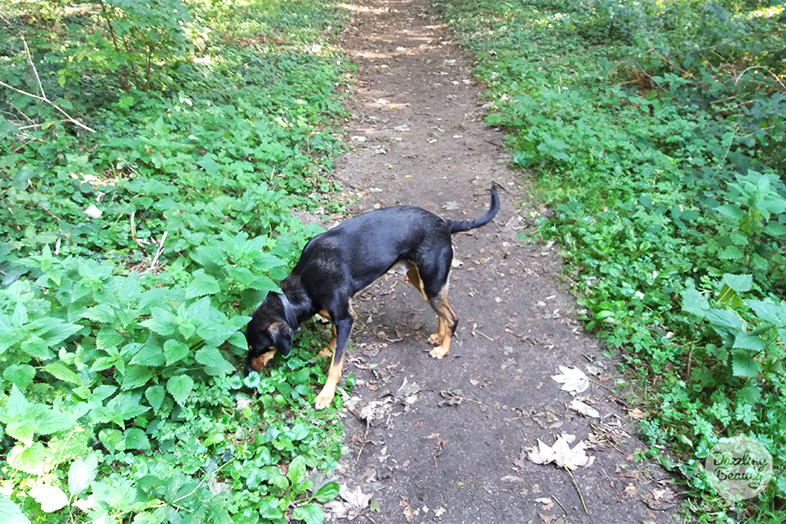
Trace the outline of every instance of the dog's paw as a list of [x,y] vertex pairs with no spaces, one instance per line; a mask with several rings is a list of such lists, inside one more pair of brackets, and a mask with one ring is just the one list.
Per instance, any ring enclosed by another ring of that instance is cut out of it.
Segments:
[[315,403],[315,409],[320,410],[327,408],[332,402],[334,397],[334,393],[327,393],[323,391],[317,397]]
[[449,351],[449,349],[442,348],[441,346],[437,346],[430,351],[430,356],[437,359],[441,359],[448,355]]
[[438,333],[434,333],[429,336],[428,341],[431,344],[437,345],[441,345],[443,341],[443,337]]

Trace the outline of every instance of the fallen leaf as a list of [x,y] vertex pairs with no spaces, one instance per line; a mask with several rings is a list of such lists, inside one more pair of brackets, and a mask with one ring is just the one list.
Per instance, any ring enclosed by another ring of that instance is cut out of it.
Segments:
[[505,475],[507,476],[503,476],[500,480],[502,482],[507,482],[522,483],[526,481],[522,478],[518,476],[512,475]]
[[588,456],[586,452],[587,445],[583,440],[571,449],[570,444],[575,439],[574,435],[563,434],[558,437],[553,446],[548,446],[539,439],[537,441],[537,447],[533,447],[529,449],[528,456],[531,461],[537,464],[543,464],[554,463],[561,467],[566,467],[573,470],[580,466],[589,467],[594,461],[594,457]]
[[581,401],[577,399],[574,399],[568,404],[568,408],[586,417],[595,418],[599,418],[600,416],[599,412],[592,407]]
[[625,487],[624,491],[628,496],[632,496],[636,495],[637,491],[637,486],[633,484],[629,484]]
[[548,497],[543,497],[535,499],[536,502],[543,504],[543,510],[549,510],[553,508],[554,504],[554,502]]
[[562,384],[561,390],[568,391],[570,394],[575,395],[584,391],[589,387],[589,380],[585,373],[581,369],[574,367],[558,366],[561,373],[560,375],[554,375],[550,377],[557,382]]
[[404,517],[407,522],[412,522],[414,515],[412,510],[406,498],[401,496],[399,505],[403,508]]
[[635,420],[638,420],[646,417],[646,413],[645,413],[641,410],[637,408],[628,411],[628,415]]
[[99,218],[103,213],[98,207],[93,204],[84,210],[84,213],[90,217],[91,218]]
[[363,493],[359,486],[353,490],[342,484],[339,490],[339,496],[351,506],[356,509],[365,509],[368,505],[372,495]]

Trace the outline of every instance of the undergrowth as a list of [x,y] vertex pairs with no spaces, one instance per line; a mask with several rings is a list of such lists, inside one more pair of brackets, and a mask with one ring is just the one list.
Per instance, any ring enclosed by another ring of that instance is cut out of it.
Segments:
[[[554,216],[540,222],[539,236],[559,241],[568,266],[566,273],[586,312],[585,321],[654,394],[645,399],[651,413],[640,429],[653,446],[648,454],[682,473],[688,497],[686,508],[693,520],[704,522],[786,521],[786,383],[784,371],[786,336],[786,85],[786,13],[782,2],[692,0],[679,2],[596,0],[581,3],[564,1],[436,1],[460,38],[478,54],[477,76],[485,82],[492,107],[487,122],[505,129],[513,163],[534,178],[538,197],[554,208]],[[774,476],[757,498],[728,502],[713,491],[701,466],[718,439],[741,434],[758,440],[773,456]]]
[[247,349],[242,331],[254,307],[285,276],[305,242],[319,230],[293,217],[293,210],[333,210],[324,195],[338,188],[329,175],[340,146],[332,122],[343,113],[339,88],[349,67],[329,41],[344,22],[344,12],[329,0],[228,2],[179,0],[70,2],[10,2],[0,19],[0,219],[4,230],[0,247],[0,522],[323,522],[320,504],[337,496],[339,486],[320,473],[335,467],[343,435],[334,408],[317,414],[312,408],[316,387],[325,377],[315,351],[326,342],[306,332],[295,343],[301,349],[260,376],[239,374]]

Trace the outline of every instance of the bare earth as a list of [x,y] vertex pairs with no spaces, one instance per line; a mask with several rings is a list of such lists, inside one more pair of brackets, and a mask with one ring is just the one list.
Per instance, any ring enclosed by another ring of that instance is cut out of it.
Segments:
[[[416,205],[453,219],[476,218],[488,208],[491,182],[501,185],[502,208],[492,224],[454,237],[455,256],[450,302],[460,321],[449,356],[439,361],[429,357],[428,335],[436,330],[437,318],[416,290],[391,273],[353,300],[358,317],[345,374],[354,373],[356,384],[351,397],[343,399],[347,447],[336,474],[344,486],[340,499],[328,505],[329,522],[422,523],[673,523],[680,503],[668,476],[658,468],[633,459],[636,450],[648,447],[637,438],[635,418],[640,415],[614,387],[619,378],[613,361],[603,357],[598,341],[584,333],[576,319],[576,304],[556,276],[560,269],[559,255],[549,246],[525,243],[516,238],[532,226],[537,211],[526,200],[528,192],[518,173],[507,168],[501,133],[486,126],[468,59],[450,40],[450,35],[425,0],[362,0],[351,5],[356,17],[341,42],[359,67],[346,130],[354,150],[338,166],[337,177],[361,198],[352,210],[358,212],[389,205]],[[529,460],[527,451],[540,440],[550,446],[562,432],[576,436],[571,448],[583,440],[595,462],[571,471],[553,464],[539,465]],[[586,418],[566,406],[575,398],[550,377],[560,374],[559,366],[578,366],[591,378],[591,387],[577,396],[600,413],[598,418]]]

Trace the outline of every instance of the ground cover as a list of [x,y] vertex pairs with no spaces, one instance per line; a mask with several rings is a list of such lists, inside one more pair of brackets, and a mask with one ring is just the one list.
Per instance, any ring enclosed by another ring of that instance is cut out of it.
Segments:
[[[569,267],[564,274],[585,308],[585,321],[626,363],[630,378],[637,380],[651,414],[640,426],[653,446],[648,454],[683,474],[690,497],[688,508],[700,521],[783,520],[786,403],[783,368],[786,316],[784,297],[786,230],[786,188],[784,184],[784,6],[757,2],[592,2],[519,2],[436,2],[461,39],[478,54],[477,76],[484,81],[494,105],[487,122],[506,129],[514,163],[536,180],[539,197],[553,208],[553,215],[541,222],[540,237],[561,243]],[[774,459],[774,478],[757,498],[730,504],[715,493],[700,466],[720,437],[744,434],[762,442]]]
[[314,471],[331,468],[339,456],[342,433],[333,409],[317,417],[312,408],[315,386],[325,378],[314,352],[324,341],[305,334],[298,343],[305,351],[265,376],[239,374],[247,347],[241,331],[255,305],[285,276],[304,243],[318,228],[301,224],[292,211],[328,212],[336,207],[323,197],[336,187],[328,176],[340,145],[333,123],[342,112],[339,90],[349,68],[329,41],[344,21],[344,12],[329,2],[184,2],[170,0],[142,3],[109,0],[89,3],[13,2],[2,9],[0,49],[0,178],[2,237],[0,241],[0,448],[0,518],[3,522],[122,521],[147,522],[284,522],[286,518],[319,523],[325,518],[318,504],[337,495],[337,483],[315,484]]

